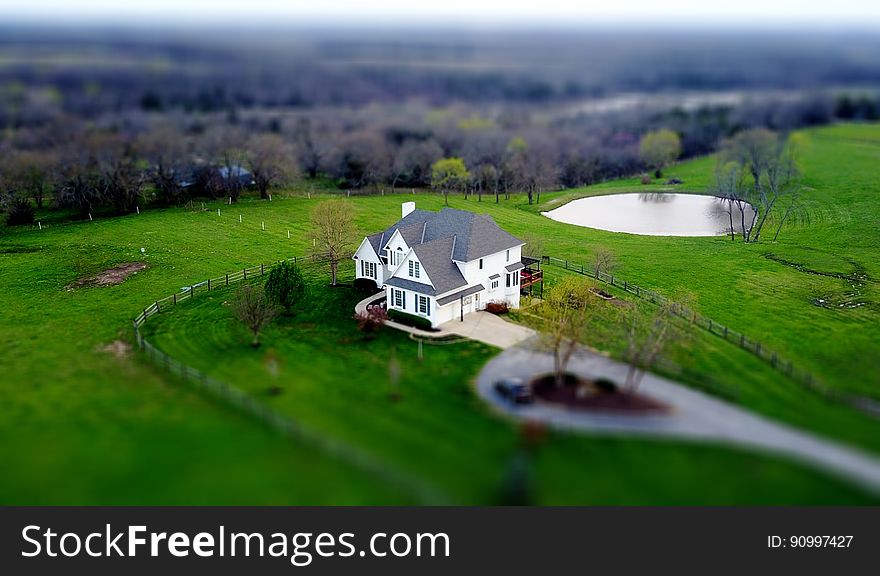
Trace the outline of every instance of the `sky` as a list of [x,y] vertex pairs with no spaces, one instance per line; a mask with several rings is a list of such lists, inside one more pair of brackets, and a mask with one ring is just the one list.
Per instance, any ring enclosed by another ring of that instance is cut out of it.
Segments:
[[591,25],[651,25],[680,27],[714,25],[764,28],[769,27],[841,27],[880,28],[880,0],[741,0],[722,2],[707,0],[526,0],[485,1],[473,0],[438,0],[426,2],[417,0],[71,0],[0,0],[0,21],[44,21],[78,23],[136,22],[150,21],[188,25],[236,22],[258,24],[305,24],[382,25],[395,24],[476,26]]

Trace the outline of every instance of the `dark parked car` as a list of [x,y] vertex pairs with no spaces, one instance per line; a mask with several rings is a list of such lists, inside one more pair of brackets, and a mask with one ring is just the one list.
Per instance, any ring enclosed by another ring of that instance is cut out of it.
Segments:
[[509,401],[516,404],[529,404],[534,400],[529,386],[520,378],[505,378],[495,382],[494,387],[498,394]]

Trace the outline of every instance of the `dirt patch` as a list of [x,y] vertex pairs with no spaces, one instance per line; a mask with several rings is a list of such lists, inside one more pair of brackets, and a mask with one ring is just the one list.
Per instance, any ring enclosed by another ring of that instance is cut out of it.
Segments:
[[595,382],[577,377],[570,374],[566,375],[565,383],[561,386],[556,386],[554,374],[536,377],[531,383],[532,393],[536,399],[548,403],[557,404],[577,410],[605,411],[638,415],[655,415],[669,412],[669,407],[645,396],[621,390],[604,382]]
[[128,343],[121,340],[117,340],[105,345],[99,345],[96,349],[100,352],[111,354],[118,359],[122,359],[127,357],[131,354],[132,346]]
[[148,264],[141,262],[132,262],[121,264],[112,268],[107,269],[93,276],[81,278],[66,288],[70,289],[93,286],[105,286],[119,284],[123,282],[127,277],[140,271],[146,268]]

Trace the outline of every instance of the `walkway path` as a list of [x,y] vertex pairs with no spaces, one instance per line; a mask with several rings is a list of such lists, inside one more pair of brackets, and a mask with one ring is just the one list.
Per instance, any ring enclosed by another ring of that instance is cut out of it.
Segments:
[[[536,340],[530,340],[507,349],[487,363],[478,377],[477,388],[479,395],[497,409],[517,419],[542,421],[556,428],[581,430],[595,433],[658,436],[726,442],[786,455],[856,482],[880,495],[880,461],[874,456],[769,419],[651,373],[644,375],[639,392],[658,400],[674,408],[670,414],[652,416],[626,416],[576,411],[541,403],[519,407],[508,403],[493,390],[493,383],[503,377],[520,377],[527,380],[537,374],[553,372],[552,356],[537,349]],[[627,368],[625,364],[583,349],[570,362],[569,371],[588,378],[605,377],[617,382],[624,382]]]

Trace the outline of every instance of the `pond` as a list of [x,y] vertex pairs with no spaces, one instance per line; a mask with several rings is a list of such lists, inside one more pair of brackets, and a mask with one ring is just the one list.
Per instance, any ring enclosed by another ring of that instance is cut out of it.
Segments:
[[669,236],[712,236],[731,233],[731,220],[735,233],[741,233],[744,221],[747,231],[753,224],[756,210],[747,203],[737,203],[707,195],[671,193],[628,193],[596,196],[574,200],[543,215],[560,222],[609,231],[646,235]]

